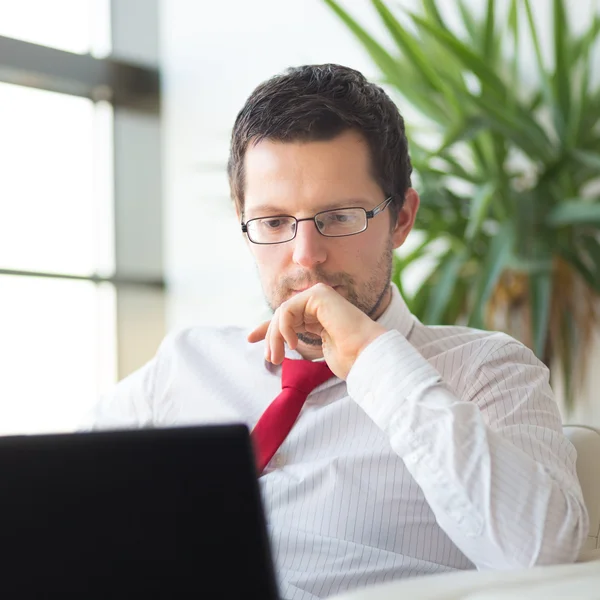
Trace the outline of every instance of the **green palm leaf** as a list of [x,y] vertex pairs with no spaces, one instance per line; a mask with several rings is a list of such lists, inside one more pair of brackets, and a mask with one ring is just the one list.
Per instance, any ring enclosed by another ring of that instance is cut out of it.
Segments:
[[566,135],[566,125],[569,119],[571,101],[570,94],[570,58],[569,46],[567,42],[567,29],[565,25],[567,21],[567,15],[562,0],[553,0],[554,47],[554,54],[555,70],[553,79],[554,95],[557,105],[557,115],[559,115],[559,123],[563,126],[558,130],[562,137]]
[[424,313],[424,322],[432,324],[438,324],[442,323],[442,317],[446,310],[454,294],[455,288],[459,280],[459,274],[461,269],[468,258],[468,252],[465,249],[457,254],[450,250],[440,262],[436,271],[435,282],[432,283],[430,298]]
[[482,57],[489,62],[494,62],[495,56],[495,0],[488,0],[485,22],[485,27],[483,37]]
[[508,95],[507,89],[501,80],[481,57],[453,34],[428,21],[416,14],[411,14],[413,21],[429,32],[433,38],[443,45],[457,57],[471,71],[499,97],[505,99]]
[[548,225],[559,227],[574,225],[578,225],[593,224],[600,225],[600,200],[594,204],[583,199],[570,199],[559,205],[549,214],[547,220]]
[[546,346],[549,333],[550,314],[552,293],[552,271],[549,269],[543,272],[536,273],[530,276],[530,288],[532,321],[533,349],[537,356],[546,358]]
[[484,310],[487,302],[505,267],[509,263],[514,242],[514,225],[510,222],[506,222],[498,233],[494,237],[489,247],[489,250],[482,263],[482,268],[479,274],[473,302],[473,310],[468,322],[469,326],[480,328],[485,328]]

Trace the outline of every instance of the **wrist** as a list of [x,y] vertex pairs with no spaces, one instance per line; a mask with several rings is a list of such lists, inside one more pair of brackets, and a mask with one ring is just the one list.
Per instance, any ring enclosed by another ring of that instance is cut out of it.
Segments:
[[386,333],[388,330],[380,324],[373,322],[372,324],[373,326],[369,328],[369,330],[363,339],[361,344],[358,349],[356,356],[356,358],[373,342],[382,335]]

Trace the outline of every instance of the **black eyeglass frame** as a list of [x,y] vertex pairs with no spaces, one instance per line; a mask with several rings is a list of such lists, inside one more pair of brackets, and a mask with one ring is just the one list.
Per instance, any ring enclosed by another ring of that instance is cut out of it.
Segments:
[[[280,214],[254,218],[241,223],[242,232],[247,234],[250,242],[260,245],[273,245],[285,243],[292,241],[296,237],[298,229],[298,223],[304,221],[313,221],[318,232],[321,236],[332,238],[347,237],[359,234],[365,231],[368,227],[369,220],[373,218],[385,210],[393,200],[393,195],[383,201],[371,210],[368,211],[362,207],[355,206],[353,207],[344,207],[337,209],[330,209],[320,212],[309,218],[298,219],[290,215]],[[338,210],[355,210],[357,209],[364,210],[366,217],[366,221],[364,229],[354,233],[339,235],[327,235],[322,232],[317,224],[317,217],[322,214]],[[248,233],[247,225],[253,221],[276,218],[279,217],[292,218],[296,223],[294,234],[290,239],[280,242],[255,242]]]

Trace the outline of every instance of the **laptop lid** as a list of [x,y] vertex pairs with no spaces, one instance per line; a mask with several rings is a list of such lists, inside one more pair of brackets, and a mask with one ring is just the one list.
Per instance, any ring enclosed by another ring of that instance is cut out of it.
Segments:
[[0,510],[1,586],[4,593],[12,589],[19,597],[62,598],[73,593],[82,598],[142,598],[147,597],[246,598],[277,599],[276,583],[248,431],[244,425],[214,425],[197,427],[135,430],[0,438]]

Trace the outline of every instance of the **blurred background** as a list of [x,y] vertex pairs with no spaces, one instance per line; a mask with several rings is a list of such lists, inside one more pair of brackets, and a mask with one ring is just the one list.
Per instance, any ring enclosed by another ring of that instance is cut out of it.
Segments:
[[[254,267],[236,222],[225,172],[231,128],[237,113],[256,84],[292,65],[333,62],[353,67],[384,86],[398,103],[407,122],[415,166],[415,187],[425,195],[421,225],[396,258],[396,276],[415,314],[430,323],[461,323],[506,330],[531,346],[552,369],[553,383],[566,420],[600,425],[600,355],[597,295],[600,291],[600,189],[599,1],[451,1],[434,3],[417,0],[397,2],[297,0],[0,0],[0,434],[69,430],[77,426],[98,395],[151,358],[165,334],[191,325],[254,324],[268,316]],[[519,243],[535,231],[533,251]],[[430,25],[413,20],[409,11],[417,11]],[[455,37],[446,39],[441,31],[455,31]],[[478,102],[462,98],[466,89]]]

